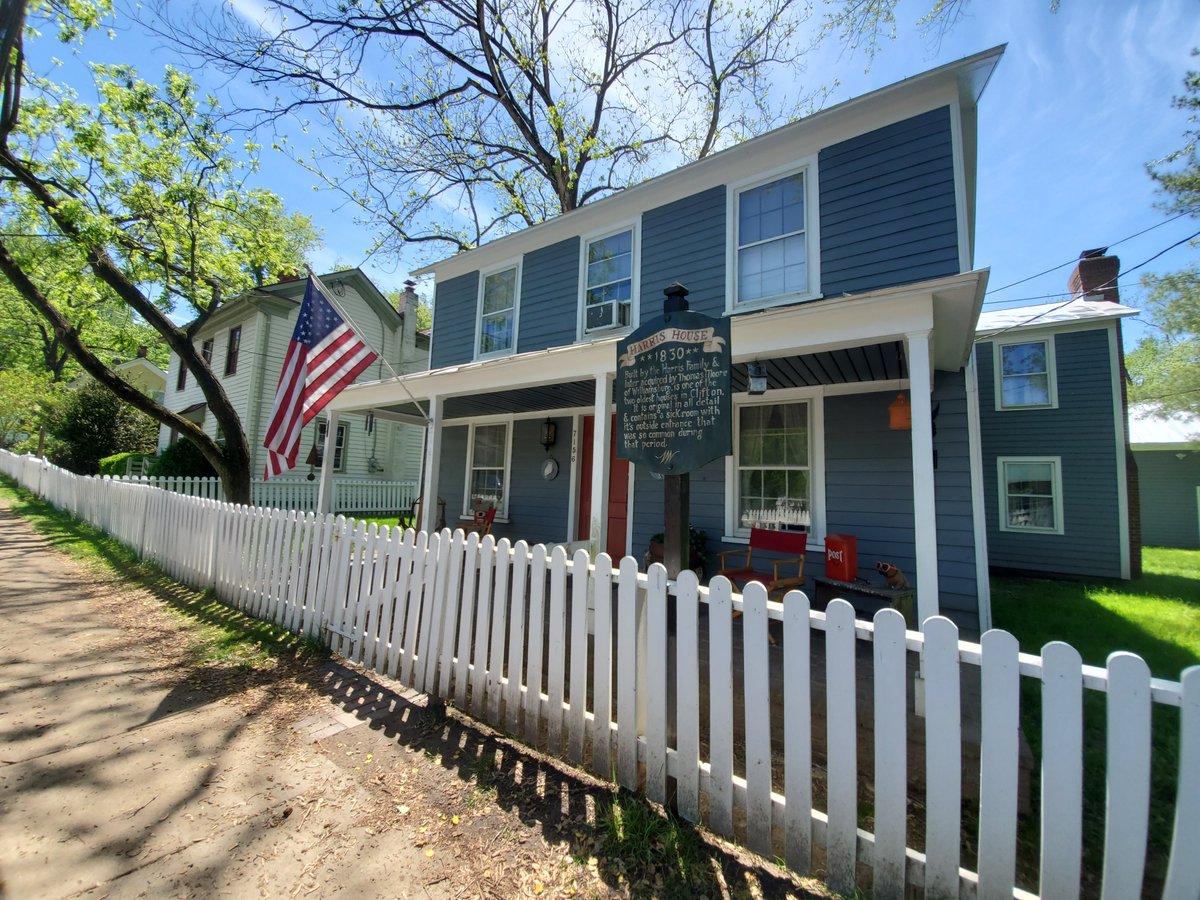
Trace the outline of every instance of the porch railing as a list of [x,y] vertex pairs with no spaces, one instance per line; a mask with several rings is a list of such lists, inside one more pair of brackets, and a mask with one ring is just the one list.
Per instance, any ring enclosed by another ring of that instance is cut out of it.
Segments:
[[[416,481],[389,481],[361,478],[334,478],[331,512],[399,514],[410,511],[418,493]],[[282,477],[268,480],[256,479],[251,482],[252,505],[303,511],[316,511],[319,486],[315,480]],[[219,478],[151,476],[127,476],[119,479],[146,484],[179,494],[206,499],[224,500],[224,494]]]

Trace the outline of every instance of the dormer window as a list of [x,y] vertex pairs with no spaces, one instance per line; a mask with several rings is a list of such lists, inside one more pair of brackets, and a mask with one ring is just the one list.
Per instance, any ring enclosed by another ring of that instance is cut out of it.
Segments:
[[634,321],[635,229],[631,227],[615,233],[584,242],[583,279],[583,332],[587,334],[629,327]]
[[477,357],[482,358],[505,355],[515,351],[515,342],[520,273],[519,266],[511,265],[505,268],[484,274],[481,280],[479,306]]
[[730,218],[734,232],[731,244],[731,308],[762,307],[808,299],[817,294],[815,220],[815,162],[802,169],[735,189],[731,196]]

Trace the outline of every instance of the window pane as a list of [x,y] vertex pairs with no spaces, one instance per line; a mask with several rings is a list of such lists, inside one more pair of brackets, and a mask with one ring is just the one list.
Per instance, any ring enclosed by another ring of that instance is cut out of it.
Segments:
[[809,510],[810,480],[807,464],[808,454],[807,403],[788,404],[744,406],[738,409],[739,433],[737,465],[739,469],[737,510],[739,527],[792,528],[808,528],[811,521]]
[[1039,373],[1047,372],[1046,355],[1046,344],[1042,341],[1002,346],[1001,351],[1003,376]]
[[516,268],[486,276],[484,288],[483,307],[484,314],[491,313],[512,308],[514,304],[515,294]]
[[475,430],[475,441],[473,461],[474,467],[486,467],[503,468],[506,442],[507,425],[500,424],[496,425],[477,426]]
[[1034,375],[1007,376],[1002,379],[1003,405],[1008,406],[1039,405],[1046,405],[1050,403],[1048,375]]
[[742,192],[739,196],[739,245],[743,246],[803,230],[805,226],[804,215],[804,177],[803,172],[783,179]]
[[481,341],[480,352],[485,354],[510,349],[512,345],[512,315],[510,310],[485,317],[481,324]]

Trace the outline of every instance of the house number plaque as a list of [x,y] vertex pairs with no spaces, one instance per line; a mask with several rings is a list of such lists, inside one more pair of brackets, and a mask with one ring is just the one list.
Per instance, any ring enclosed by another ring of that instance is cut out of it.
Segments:
[[732,432],[730,320],[687,311],[669,312],[646,323],[618,343],[616,377],[616,454],[661,475],[681,475],[732,452]]

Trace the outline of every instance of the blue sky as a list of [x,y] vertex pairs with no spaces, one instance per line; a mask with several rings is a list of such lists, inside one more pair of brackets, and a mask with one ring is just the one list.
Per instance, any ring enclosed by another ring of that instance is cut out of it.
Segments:
[[[987,308],[1044,303],[1063,292],[1071,263],[1083,249],[1111,245],[1127,270],[1200,229],[1199,220],[1185,217],[1118,244],[1121,240],[1165,221],[1144,164],[1181,146],[1187,116],[1170,105],[1187,69],[1200,67],[1189,51],[1200,44],[1200,8],[1194,0],[1131,3],[1120,0],[1063,0],[1058,13],[1049,12],[1049,0],[973,1],[955,28],[938,43],[921,36],[912,24],[928,6],[927,2],[901,3],[897,40],[886,42],[868,70],[866,56],[828,44],[809,57],[805,84],[839,80],[829,102],[839,102],[1004,42],[1008,48],[980,102],[976,251],[976,266],[992,268]],[[259,183],[280,193],[291,208],[310,214],[324,232],[325,245],[312,262],[320,272],[338,264],[361,265],[382,288],[396,288],[422,260],[367,258],[373,232],[353,222],[354,213],[335,192],[314,190],[315,177],[291,161],[266,149]],[[88,56],[134,63],[148,80],[157,80],[165,63],[179,62],[171,50],[124,17],[113,40],[89,41]],[[1121,280],[1122,300],[1137,306],[1142,294],[1137,282],[1143,272],[1178,270],[1196,250],[1183,244]],[[1006,290],[997,289],[1058,265],[1057,270]],[[1133,340],[1143,333],[1142,326],[1126,324]],[[71,61],[63,72],[68,78],[81,70]],[[225,78],[208,86],[231,88]],[[243,99],[251,88],[236,86]]]

